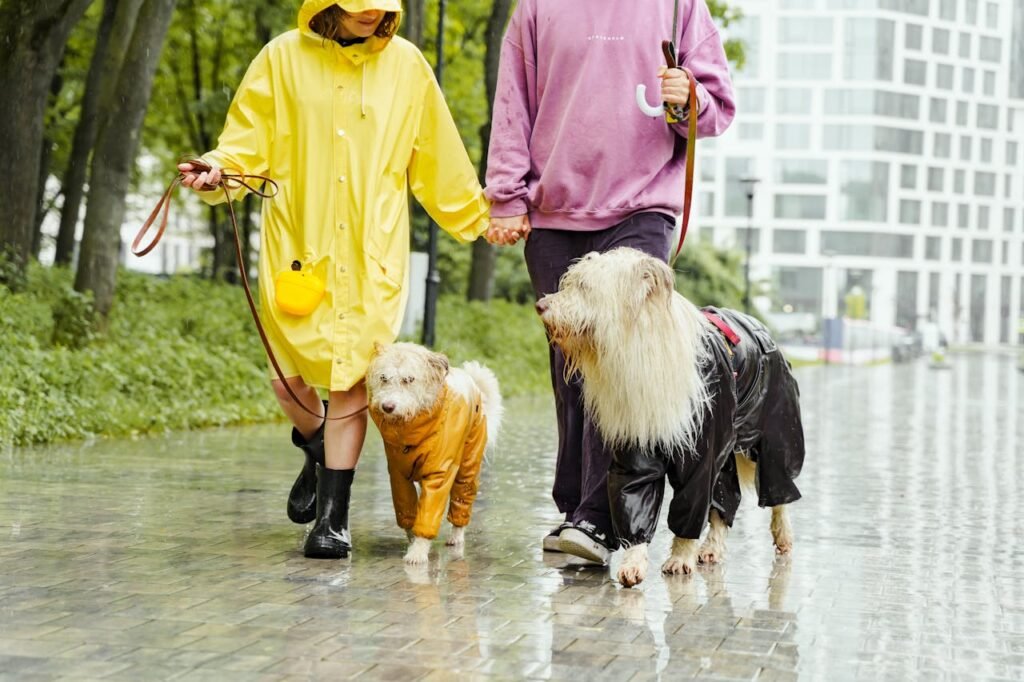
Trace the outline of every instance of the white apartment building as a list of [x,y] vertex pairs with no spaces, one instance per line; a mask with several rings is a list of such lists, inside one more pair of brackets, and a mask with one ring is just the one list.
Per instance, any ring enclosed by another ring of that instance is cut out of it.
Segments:
[[[1016,344],[1019,320],[1024,317],[1024,0],[735,0],[746,17],[729,32],[747,43],[747,68],[735,74],[739,114],[726,136],[698,143],[699,201],[696,212],[699,234],[721,246],[744,249],[750,224],[752,281],[771,281],[771,308],[828,317],[844,311],[846,295],[856,286],[865,293],[872,323],[913,328],[927,321],[935,321],[954,343]],[[745,178],[757,177],[749,224]]]

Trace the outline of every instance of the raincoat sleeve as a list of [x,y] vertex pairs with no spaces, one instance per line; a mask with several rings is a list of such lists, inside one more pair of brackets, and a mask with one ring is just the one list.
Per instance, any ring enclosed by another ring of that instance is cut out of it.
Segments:
[[485,232],[489,225],[489,205],[441,90],[428,66],[426,70],[429,79],[421,107],[419,124],[408,171],[411,191],[437,224],[457,240],[463,243],[473,241]]
[[532,3],[524,1],[519,3],[510,21],[502,46],[489,145],[487,176],[487,196],[493,203],[491,215],[495,217],[512,217],[529,213],[527,180],[531,170],[530,144],[537,101],[534,26]]
[[[236,93],[228,112],[224,128],[219,138],[217,148],[203,155],[203,159],[224,169],[230,169],[250,175],[269,175],[270,148],[274,135],[274,104],[268,48],[264,48],[250,65]],[[212,205],[222,203],[226,200],[222,191],[200,193],[201,199]],[[248,191],[243,187],[229,191],[233,200],[240,200]]]
[[[697,83],[696,87],[698,102],[697,137],[711,137],[721,135],[730,125],[735,115],[734,93],[727,60],[718,30],[713,21],[705,0],[692,0],[688,15],[682,17],[683,27],[679,43],[680,63],[692,73]],[[687,135],[687,120],[672,125],[673,130],[683,138]]]

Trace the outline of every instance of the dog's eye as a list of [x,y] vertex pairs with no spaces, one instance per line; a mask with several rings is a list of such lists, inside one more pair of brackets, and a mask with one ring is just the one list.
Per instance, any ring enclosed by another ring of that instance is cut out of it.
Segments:
[[407,385],[413,383],[415,379],[414,377],[402,377],[400,382],[404,385]]
[[388,384],[389,380],[387,376],[383,374],[379,376],[379,380],[381,384]]

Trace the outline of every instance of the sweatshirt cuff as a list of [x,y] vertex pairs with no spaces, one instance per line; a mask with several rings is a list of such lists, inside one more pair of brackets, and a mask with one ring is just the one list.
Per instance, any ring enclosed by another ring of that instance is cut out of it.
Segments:
[[524,199],[515,199],[505,202],[501,202],[493,201],[490,213],[492,218],[505,218],[521,216],[529,213],[529,207],[527,203]]

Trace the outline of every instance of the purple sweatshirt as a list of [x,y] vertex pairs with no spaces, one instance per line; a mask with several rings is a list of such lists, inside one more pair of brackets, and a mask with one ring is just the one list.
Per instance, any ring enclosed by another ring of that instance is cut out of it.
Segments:
[[[665,65],[660,43],[672,35],[674,0],[520,0],[508,27],[502,51],[489,150],[487,192],[495,218],[529,214],[534,227],[585,231],[609,228],[638,212],[657,211],[678,215],[683,209],[686,122],[668,126],[663,118],[650,118],[636,104],[636,85],[646,84],[648,101],[656,105],[660,94],[659,68]],[[676,41],[681,61],[695,76],[699,101],[698,136],[718,136],[728,127],[735,113],[732,87],[721,39],[704,0],[678,0],[680,36]]]

